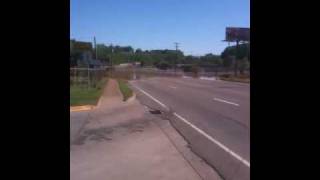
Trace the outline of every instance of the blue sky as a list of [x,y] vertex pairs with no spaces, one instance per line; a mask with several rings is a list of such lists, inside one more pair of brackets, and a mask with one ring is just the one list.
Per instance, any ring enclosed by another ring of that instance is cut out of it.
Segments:
[[225,26],[250,27],[250,0],[71,0],[70,29],[70,37],[78,40],[87,41],[93,41],[93,36],[96,36],[97,43],[124,45],[131,45],[134,49],[139,48],[144,50],[157,49],[174,49],[174,42],[180,42],[180,48],[185,54],[202,55],[207,53],[220,54],[227,45],[223,40],[225,35]]

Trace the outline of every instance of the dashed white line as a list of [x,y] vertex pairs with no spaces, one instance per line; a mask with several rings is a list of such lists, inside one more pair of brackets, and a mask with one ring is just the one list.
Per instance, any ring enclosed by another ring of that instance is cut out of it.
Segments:
[[239,106],[239,104],[232,102],[221,99],[217,98],[214,98],[215,101],[223,102],[229,104],[237,106]]
[[178,87],[172,86],[168,86],[171,88],[176,89]]
[[[216,144],[221,148],[231,155],[237,159],[245,165],[250,168],[250,162],[249,162],[236,153],[231,150],[220,142],[209,135],[202,130],[197,127],[181,116],[179,114],[175,113],[174,114],[174,115],[184,122],[197,131],[208,139],[212,142]],[[134,85],[133,86],[135,87],[143,93],[149,97],[153,100],[158,103],[165,108],[169,110],[169,108],[161,102],[155,98],[151,95],[140,88]]]

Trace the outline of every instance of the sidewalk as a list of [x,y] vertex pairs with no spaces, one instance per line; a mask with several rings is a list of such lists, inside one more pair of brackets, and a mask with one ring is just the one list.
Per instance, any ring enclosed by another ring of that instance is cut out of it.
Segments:
[[[194,169],[179,151],[162,130],[152,119],[147,109],[136,100],[129,102],[123,102],[116,80],[109,80],[108,84],[97,108],[89,112],[89,118],[83,128],[78,138],[71,144],[70,159],[70,179],[74,180],[152,180],[199,180],[203,179]],[[71,116],[72,119],[78,116]]]

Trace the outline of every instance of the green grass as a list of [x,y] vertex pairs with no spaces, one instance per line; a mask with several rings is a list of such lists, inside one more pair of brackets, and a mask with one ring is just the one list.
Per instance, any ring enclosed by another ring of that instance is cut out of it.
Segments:
[[104,85],[105,85],[106,81],[105,79],[100,82],[99,82],[95,88],[91,88],[76,86],[70,86],[70,106],[90,105],[96,105],[102,93]]
[[117,82],[118,80],[119,87],[121,92],[123,96],[123,100],[125,101],[130,97],[133,95],[133,91],[129,88],[127,81],[123,80],[120,79],[120,81],[118,78]]

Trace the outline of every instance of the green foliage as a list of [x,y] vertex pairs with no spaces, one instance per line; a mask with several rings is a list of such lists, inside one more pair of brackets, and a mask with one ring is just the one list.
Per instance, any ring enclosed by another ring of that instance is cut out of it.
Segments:
[[236,46],[232,46],[228,47],[221,53],[221,57],[223,60],[223,65],[229,67],[231,66],[232,62],[232,56],[236,57],[237,61],[238,60],[242,59],[247,58],[250,63],[250,44],[248,43],[245,44],[241,44],[239,45],[239,49],[237,50]]
[[130,97],[133,95],[133,91],[130,89],[126,81],[122,80],[118,80],[119,88],[123,96],[123,101],[125,101]]
[[221,65],[222,63],[222,58],[221,60],[220,56],[216,55],[214,55],[210,53],[211,54],[206,54],[206,55],[201,57],[200,60],[202,61],[199,61],[199,65]]
[[244,58],[240,60],[239,61],[239,69],[241,74],[243,74],[244,71],[250,68],[250,63],[247,57]]
[[[240,68],[245,69],[249,66],[250,62],[250,44],[240,44],[238,51],[235,46],[228,47],[219,55],[215,55],[210,53],[200,57],[192,56],[185,56],[182,51],[178,50],[179,51],[165,49],[163,50],[146,50],[144,51],[139,48],[135,50],[130,46],[107,46],[103,44],[98,44],[97,47],[98,48],[97,55],[98,59],[107,62],[112,62],[113,65],[117,65],[123,63],[136,62],[140,62],[142,67],[155,66],[163,69],[172,68],[176,64],[186,64],[202,66],[221,66],[230,67],[232,64],[232,56],[236,56],[238,60],[246,58],[248,60],[244,62],[240,62]],[[77,57],[77,53],[74,49],[74,41],[70,41],[70,62],[71,65]],[[91,51],[95,51],[94,49]]]
[[156,64],[156,68],[157,67],[162,70],[165,70],[171,67],[171,65],[166,61],[163,60],[161,61],[160,62]]

